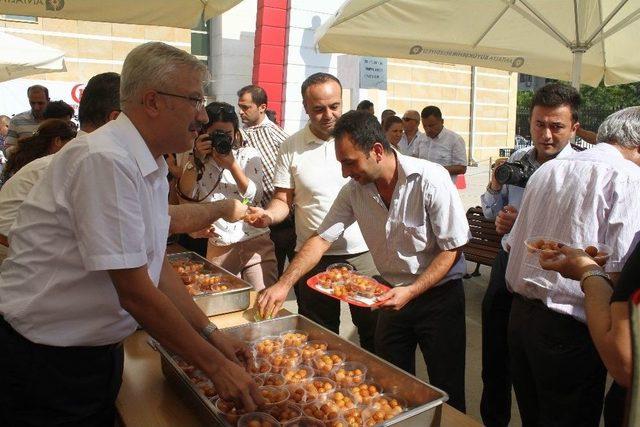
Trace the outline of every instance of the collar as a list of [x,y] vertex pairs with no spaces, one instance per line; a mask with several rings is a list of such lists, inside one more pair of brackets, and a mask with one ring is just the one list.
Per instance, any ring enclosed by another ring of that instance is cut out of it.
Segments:
[[333,141],[333,137],[327,140],[323,140],[314,135],[312,131],[310,130],[310,126],[308,122],[304,129],[303,127],[303,132],[304,142],[308,144],[312,144],[321,145],[327,142]]
[[252,126],[247,126],[243,128],[247,130],[254,129],[264,126],[268,126],[274,123],[270,121],[266,115],[265,115],[263,119],[260,123],[257,124]]
[[400,180],[401,176],[403,176],[407,179],[413,175],[421,175],[423,171],[423,166],[419,160],[402,154],[396,151],[394,153],[396,157],[397,163],[399,170],[398,179]]
[[443,126],[442,130],[434,137],[433,138],[428,136],[429,135],[425,133],[425,135],[431,139],[431,140],[435,140],[440,138],[440,137],[444,135],[447,130],[444,126]]
[[[575,151],[571,145],[571,143],[569,143],[551,160],[556,159],[566,158],[575,153]],[[542,165],[537,161],[537,152],[536,148],[532,144],[532,149],[525,154],[529,157],[529,161],[533,164],[538,166]]]
[[163,156],[159,156],[156,160],[152,155],[146,143],[134,125],[123,111],[114,121],[112,121],[115,133],[118,134],[121,141],[126,141],[126,143],[122,144],[123,148],[129,152],[135,160],[142,175],[145,177],[160,169],[163,165],[166,166]]

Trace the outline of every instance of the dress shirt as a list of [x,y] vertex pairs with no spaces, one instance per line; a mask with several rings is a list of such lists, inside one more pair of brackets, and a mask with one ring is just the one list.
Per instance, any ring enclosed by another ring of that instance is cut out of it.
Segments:
[[123,112],[113,121],[65,146],[53,158],[43,178],[35,185],[18,211],[18,217],[9,232],[10,250],[0,275],[0,313],[13,328],[32,342],[56,346],[95,346],[117,343],[135,331],[138,322],[121,307],[118,296],[107,270],[147,267],[150,279],[157,286],[166,249],[166,240],[169,228],[167,166],[162,156],[154,158],[138,131]]
[[[337,160],[335,152],[335,143],[333,138],[325,141],[318,138],[311,132],[308,123],[305,127],[290,137],[281,145],[276,166],[274,181],[274,187],[294,190],[296,242],[296,251],[300,250],[305,241],[315,233],[331,207],[341,188],[350,180],[342,176],[341,165]],[[362,253],[368,251],[360,229],[357,224],[352,224],[340,238],[335,240],[325,255],[341,255]]]
[[[417,157],[445,166],[460,165],[466,165],[467,161],[465,145],[464,139],[458,134],[448,129],[443,127],[442,131],[434,138],[425,135],[425,143],[417,147]],[[451,178],[454,183],[457,175],[451,175]]]
[[265,209],[272,197],[274,189],[273,182],[278,151],[281,144],[288,138],[288,134],[265,116],[263,120],[260,124],[242,129],[243,137],[248,146],[252,147],[258,151],[262,160],[262,164],[263,176],[262,181],[263,193],[259,203]]
[[570,245],[584,248],[590,244],[603,243],[612,248],[611,255],[604,267],[607,272],[620,272],[629,255],[640,238],[640,199],[637,195],[640,187],[640,167],[622,157],[621,153],[610,144],[600,143],[591,149],[543,164],[531,177],[525,191],[521,209],[508,240],[511,249],[506,274],[507,283],[512,290],[528,298],[540,300],[553,311],[568,314],[585,323],[584,297],[578,281],[563,278],[559,273],[544,270],[539,266],[537,254],[529,254],[523,243],[528,238],[538,236],[548,236]]
[[[451,182],[448,172],[440,165],[396,153],[398,172],[398,180],[388,209],[380,196],[374,183],[362,185],[353,180],[343,187],[331,209],[318,230],[318,235],[332,243],[342,234],[345,228],[357,221],[363,224],[362,231],[377,268],[386,281],[395,286],[411,284],[423,273],[440,251],[458,248],[466,244],[470,237],[469,226],[459,194]],[[437,285],[462,277],[467,270],[463,254]]]
[[426,135],[418,130],[410,142],[404,132],[398,144],[398,148],[402,154],[414,157],[418,157],[419,152],[426,142]]
[[[481,196],[481,200],[484,216],[488,219],[495,219],[504,206],[511,205],[519,211],[525,188],[508,184],[504,184],[498,194],[493,194],[487,191]],[[526,155],[531,164],[539,169],[540,165],[536,158],[535,146],[530,146],[521,149],[512,154],[507,161],[512,162],[521,161]],[[565,158],[575,153],[575,151],[571,146],[571,144],[567,144],[555,158]],[[502,237],[501,243],[504,250],[508,253],[507,240],[509,232]]]
[[[241,193],[231,172],[218,166],[211,156],[207,156],[204,163],[204,170],[202,179],[197,182],[195,188],[190,196],[198,200],[205,196],[217,185],[211,195],[202,202],[210,202],[227,199],[234,199],[242,201],[247,198],[251,204],[262,198],[262,165],[259,152],[251,147],[245,146],[232,151],[239,167],[243,170],[249,181],[246,192]],[[218,237],[208,239],[210,243],[217,246],[226,246],[256,237],[269,232],[269,228],[256,228],[242,221],[232,223],[219,218],[214,224],[214,231]],[[220,176],[220,183],[217,182]]]
[[29,110],[18,114],[11,118],[7,135],[4,142],[5,146],[4,149],[10,148],[16,146],[18,139],[32,135],[33,133],[38,127],[40,123],[34,117],[31,110]]

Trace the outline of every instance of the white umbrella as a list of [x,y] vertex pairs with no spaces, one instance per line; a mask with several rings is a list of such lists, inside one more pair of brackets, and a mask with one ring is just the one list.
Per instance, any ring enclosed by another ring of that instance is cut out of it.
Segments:
[[42,0],[38,1],[27,1],[13,2],[3,1],[0,6],[0,14],[19,15],[78,20],[149,25],[189,28],[195,28],[201,20],[207,20],[219,15],[242,1],[240,0]]
[[4,81],[35,74],[52,72],[67,71],[63,59],[65,52],[36,43],[17,37],[12,36],[4,32],[0,31],[0,46],[2,46],[2,53],[0,56],[0,81]]
[[577,87],[579,83],[596,86],[604,79],[606,85],[621,84],[640,80],[640,60],[637,37],[640,32],[640,0],[354,0],[345,3],[334,17],[316,31],[316,41],[321,52],[337,52],[368,56],[389,57],[480,66],[570,81]]

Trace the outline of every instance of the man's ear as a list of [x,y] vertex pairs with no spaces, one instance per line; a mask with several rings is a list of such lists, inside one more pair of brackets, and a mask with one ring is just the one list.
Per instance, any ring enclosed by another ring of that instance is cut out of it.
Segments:
[[382,158],[384,152],[384,148],[382,144],[383,143],[377,142],[373,144],[372,150],[375,156],[376,161],[380,161]]
[[267,108],[267,104],[262,104],[258,106],[258,110],[260,114],[264,114]]
[[157,92],[153,90],[148,90],[142,93],[142,101],[141,103],[146,113],[151,117],[156,117],[160,114],[159,107],[158,103],[159,97]]
[[108,114],[107,119],[107,121],[111,121],[116,119],[119,115],[121,111],[119,110],[113,110]]

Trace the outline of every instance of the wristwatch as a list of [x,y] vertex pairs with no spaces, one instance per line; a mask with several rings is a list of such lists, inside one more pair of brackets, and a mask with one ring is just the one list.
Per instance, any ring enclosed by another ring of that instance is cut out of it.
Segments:
[[186,170],[192,170],[194,168],[194,164],[192,162],[188,161],[185,166]]
[[200,332],[203,337],[205,340],[209,340],[209,338],[213,332],[214,332],[219,329],[218,328],[214,323],[210,322],[209,322]]
[[580,282],[580,286],[583,293],[584,293],[584,281],[588,278],[593,276],[597,276],[601,277],[606,280],[609,285],[613,288],[613,283],[609,275],[603,271],[598,269],[594,269],[586,272],[581,276]]

